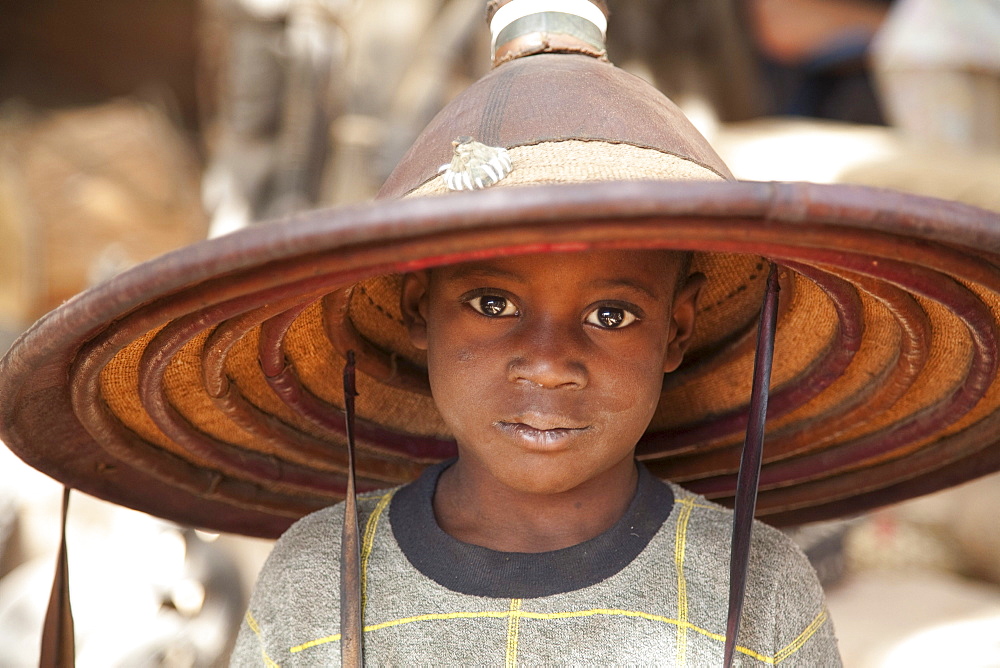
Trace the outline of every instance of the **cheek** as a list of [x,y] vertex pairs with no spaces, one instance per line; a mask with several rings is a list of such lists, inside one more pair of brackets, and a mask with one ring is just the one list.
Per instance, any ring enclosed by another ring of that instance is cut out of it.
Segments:
[[440,413],[450,427],[454,430],[460,429],[476,412],[478,404],[475,398],[494,395],[498,384],[501,380],[493,370],[496,366],[494,361],[487,359],[483,352],[471,347],[453,341],[454,345],[432,345],[428,352],[428,373],[432,395]]
[[600,373],[604,379],[602,383],[609,407],[614,407],[616,411],[629,411],[648,412],[650,417],[658,404],[663,382],[663,357],[654,353],[659,349],[655,346],[633,345],[624,347],[617,355],[609,356],[609,362]]
[[612,391],[617,399],[607,402],[617,408],[614,412],[618,414],[620,418],[619,423],[630,431],[635,431],[637,438],[645,431],[659,404],[662,387],[662,373],[650,374],[646,369],[639,369],[629,377],[627,381],[617,385]]
[[473,351],[466,348],[459,348],[452,350],[444,350],[433,346],[429,348],[427,360],[428,366],[428,373],[434,394],[453,392],[458,387],[462,386],[475,379],[475,371],[479,366],[479,356]]
[[607,407],[603,420],[606,426],[609,442],[618,442],[634,447],[646,431],[658,407],[662,385],[662,374],[652,378],[647,372],[640,375],[633,375],[628,382],[609,389],[604,395],[614,397],[601,403]]

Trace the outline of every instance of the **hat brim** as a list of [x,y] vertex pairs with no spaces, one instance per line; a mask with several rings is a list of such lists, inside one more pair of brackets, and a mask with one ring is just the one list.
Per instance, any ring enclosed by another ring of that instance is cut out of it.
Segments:
[[[922,494],[1000,469],[1000,385],[997,381],[997,333],[1000,320],[1000,215],[960,204],[854,186],[759,183],[602,182],[589,184],[497,189],[440,197],[415,198],[312,213],[186,247],[136,267],[68,301],[27,330],[0,363],[0,429],[7,445],[26,462],[73,488],[187,525],[273,538],[301,515],[336,501],[343,492],[342,420],[335,400],[308,378],[339,379],[338,343],[329,338],[308,352],[310,369],[289,348],[298,328],[330,334],[318,312],[332,308],[328,296],[371,277],[495,256],[608,248],[660,248],[766,257],[783,266],[783,286],[793,298],[780,319],[775,359],[796,360],[775,377],[757,516],[781,525],[831,518]],[[642,440],[637,453],[653,471],[725,503],[735,490],[742,403],[723,410],[677,393],[679,386],[721,378],[746,364],[746,342],[732,339],[665,384],[688,414]],[[361,419],[358,472],[362,488],[386,487],[415,476],[422,465],[454,452],[445,434],[415,433]],[[821,342],[809,341],[808,312],[797,312],[796,295],[823,300],[833,322]],[[238,356],[244,370],[256,367],[256,380],[231,372]],[[864,347],[882,339],[878,352]]]

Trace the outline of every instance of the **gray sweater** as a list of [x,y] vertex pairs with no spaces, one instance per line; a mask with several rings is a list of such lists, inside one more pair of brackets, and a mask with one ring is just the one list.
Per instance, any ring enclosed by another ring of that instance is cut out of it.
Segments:
[[[501,553],[455,541],[434,522],[431,500],[441,466],[435,466],[409,486],[360,497],[364,588],[365,660],[368,665],[644,665],[721,666],[727,607],[731,512],[675,486],[661,483],[640,466],[640,486],[625,516],[602,536],[570,548],[542,554]],[[339,504],[301,519],[280,538],[260,575],[231,660],[235,666],[310,666],[339,664],[339,550],[343,505]],[[836,641],[816,576],[802,553],[781,532],[762,524],[756,524],[736,665],[841,666]]]

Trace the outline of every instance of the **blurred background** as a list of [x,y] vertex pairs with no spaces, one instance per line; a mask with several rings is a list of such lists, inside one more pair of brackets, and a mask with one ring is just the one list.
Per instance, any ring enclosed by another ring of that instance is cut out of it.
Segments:
[[[88,286],[172,248],[302,210],[370,199],[416,135],[444,103],[490,68],[483,0],[37,0],[31,3],[0,0],[0,352],[35,319]],[[1000,211],[1000,0],[611,0],[610,60],[657,85],[681,105],[741,179],[859,183],[954,199]],[[790,530],[822,574],[847,668],[913,666],[1000,666],[1000,477],[988,477],[960,488],[848,520]],[[76,494],[71,503],[68,533],[79,666],[223,666],[259,567],[271,547],[268,541],[198,532]],[[35,666],[57,549],[61,487],[0,448],[0,666]]]

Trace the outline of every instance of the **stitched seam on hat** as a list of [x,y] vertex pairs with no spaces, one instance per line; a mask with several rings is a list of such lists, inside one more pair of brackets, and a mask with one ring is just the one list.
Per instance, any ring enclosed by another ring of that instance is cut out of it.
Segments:
[[364,286],[358,284],[357,289],[377,311],[393,322],[405,326],[405,322],[400,318],[396,318],[381,305],[374,301],[367,291]]
[[[728,301],[740,293],[745,291],[749,286],[751,282],[760,277],[759,273],[752,273],[746,278],[744,282],[739,285],[723,297],[716,301],[716,302],[701,309],[702,312],[708,312]],[[763,263],[758,263],[755,268],[756,272],[763,272]]]
[[508,100],[513,79],[509,77],[499,77],[496,87],[491,91],[485,106],[481,123],[479,128],[480,136],[475,139],[488,145],[492,145],[498,142],[500,126],[504,117],[504,112],[508,104]]

